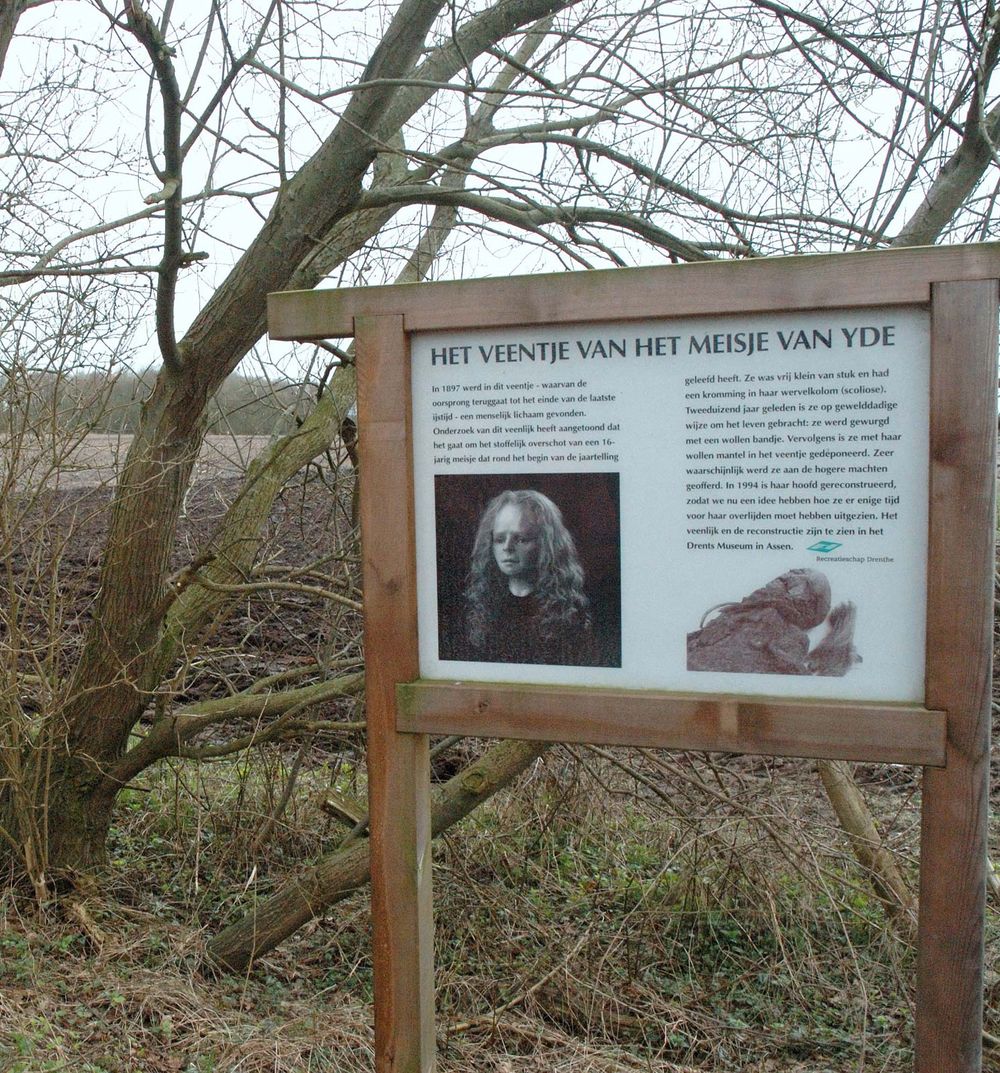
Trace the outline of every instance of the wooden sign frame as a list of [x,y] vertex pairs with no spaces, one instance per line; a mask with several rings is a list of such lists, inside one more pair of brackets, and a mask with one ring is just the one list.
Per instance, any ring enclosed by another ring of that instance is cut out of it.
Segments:
[[[379,1073],[429,1073],[435,1065],[429,734],[454,734],[923,764],[915,1068],[918,1073],[977,1073],[982,1065],[982,999],[994,562],[998,280],[1000,246],[989,244],[397,286],[273,294],[269,300],[269,330],[274,339],[355,338],[358,377],[375,987],[376,1069]],[[698,694],[419,680],[411,422],[409,339],[414,332],[887,306],[930,309],[931,337],[928,598],[925,705],[756,699]]]

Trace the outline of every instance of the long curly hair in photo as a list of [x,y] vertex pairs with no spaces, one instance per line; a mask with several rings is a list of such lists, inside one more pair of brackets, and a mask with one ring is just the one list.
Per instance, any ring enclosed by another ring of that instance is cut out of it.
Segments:
[[496,519],[500,511],[508,505],[518,506],[538,531],[537,577],[532,595],[537,609],[535,628],[540,639],[555,639],[569,630],[589,627],[589,602],[583,590],[584,574],[573,538],[565,526],[560,510],[548,497],[534,490],[504,490],[489,502],[480,520],[474,540],[468,579],[465,591],[466,626],[468,641],[477,648],[486,648],[503,625],[501,612],[508,590],[508,582],[497,567],[493,551],[493,536]]

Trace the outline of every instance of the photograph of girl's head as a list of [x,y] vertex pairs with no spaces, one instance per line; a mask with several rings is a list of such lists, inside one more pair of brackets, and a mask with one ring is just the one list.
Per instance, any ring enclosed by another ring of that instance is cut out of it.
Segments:
[[478,648],[489,649],[497,632],[502,631],[516,606],[512,600],[523,600],[530,604],[532,632],[544,643],[567,633],[589,628],[588,601],[584,591],[584,574],[572,535],[568,532],[559,509],[548,497],[534,490],[504,490],[489,502],[480,519],[473,544],[468,581],[465,592],[467,634],[469,642]]

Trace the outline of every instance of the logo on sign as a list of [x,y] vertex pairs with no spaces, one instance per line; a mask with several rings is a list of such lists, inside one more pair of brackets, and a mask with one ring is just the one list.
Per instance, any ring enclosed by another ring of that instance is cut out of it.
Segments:
[[809,547],[807,550],[824,554],[829,553],[841,547],[842,543],[828,540],[822,540]]

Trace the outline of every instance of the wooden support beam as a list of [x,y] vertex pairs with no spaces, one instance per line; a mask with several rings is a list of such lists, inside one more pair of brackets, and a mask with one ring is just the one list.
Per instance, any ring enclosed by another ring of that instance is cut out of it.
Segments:
[[398,686],[398,729],[408,732],[575,742],[933,765],[944,763],[945,714],[915,705],[870,704],[772,699],[759,700],[606,689],[421,681]]
[[993,278],[1000,274],[1000,243],[948,247],[871,251],[859,253],[708,262],[664,268],[616,269],[446,282],[429,285],[407,284],[367,288],[346,288],[274,293],[267,300],[270,338],[299,340],[351,336],[355,316],[391,311],[404,317],[407,332],[473,328],[486,330],[512,326],[701,315],[929,303],[931,281],[944,279]]
[[[432,894],[431,890],[430,768],[427,736],[398,734],[395,725],[395,684],[417,674],[416,588],[411,483],[407,342],[400,316],[359,317],[356,328],[361,506],[366,665],[366,688],[374,973],[375,977],[376,1073],[431,1073],[435,1063]],[[383,524],[388,513],[394,524]]]
[[926,770],[923,785],[916,1047],[916,1073],[978,1073],[982,1066],[982,1003],[989,742],[991,703],[997,354],[997,281],[937,283],[933,289],[932,320],[930,539],[928,563],[927,703],[949,708],[946,767]]

